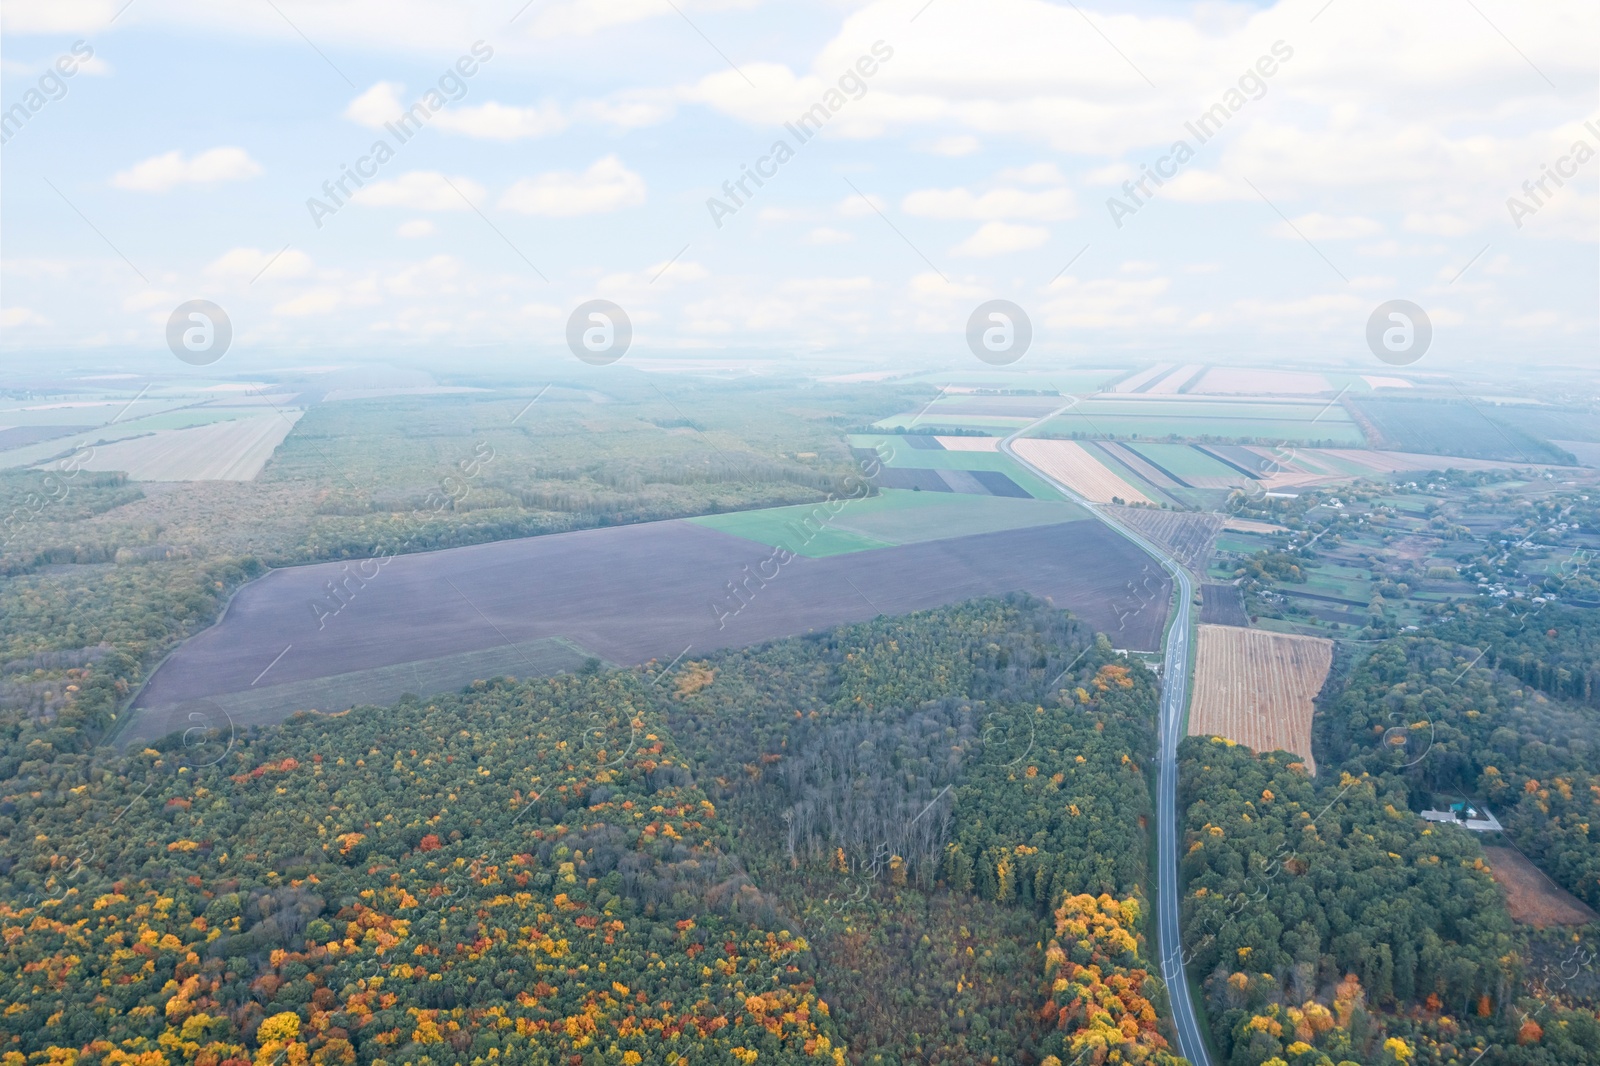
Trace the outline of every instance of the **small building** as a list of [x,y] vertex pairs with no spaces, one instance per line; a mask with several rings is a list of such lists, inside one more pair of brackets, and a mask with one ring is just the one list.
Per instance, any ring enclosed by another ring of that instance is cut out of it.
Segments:
[[1469,830],[1476,832],[1495,832],[1502,831],[1502,826],[1491,813],[1464,802],[1450,804],[1449,810],[1427,810],[1420,813],[1426,821],[1460,825]]

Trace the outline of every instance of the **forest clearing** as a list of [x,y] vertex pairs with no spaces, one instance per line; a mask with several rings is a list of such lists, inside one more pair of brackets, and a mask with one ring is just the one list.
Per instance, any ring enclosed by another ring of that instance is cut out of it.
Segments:
[[1492,876],[1505,892],[1509,912],[1514,921],[1540,928],[1556,925],[1583,925],[1597,920],[1595,913],[1578,899],[1556,885],[1515,848],[1484,846],[1483,851]]
[[1315,700],[1331,667],[1332,645],[1331,640],[1206,624],[1198,626],[1193,700],[1189,720],[1189,736],[1222,736],[1262,753],[1281,749],[1299,754],[1310,771],[1315,774],[1315,763],[1311,753],[1311,723]]

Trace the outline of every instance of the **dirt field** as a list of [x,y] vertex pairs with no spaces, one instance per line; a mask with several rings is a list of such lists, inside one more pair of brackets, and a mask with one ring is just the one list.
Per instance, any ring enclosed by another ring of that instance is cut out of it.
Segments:
[[1068,440],[1049,440],[1023,439],[1015,443],[1017,453],[1092,502],[1109,503],[1116,497],[1127,503],[1154,503],[1147,496],[1096,460],[1079,443]]
[[1143,386],[1171,370],[1175,364],[1167,363],[1162,363],[1135,374],[1114,385],[1110,391],[1117,393],[1132,393],[1137,391]]
[[1508,909],[1514,921],[1540,928],[1556,925],[1580,925],[1597,920],[1595,913],[1578,899],[1554,884],[1518,851],[1513,848],[1484,846],[1483,851],[1493,877],[1506,894]]
[[[1020,589],[1049,600],[1110,635],[1116,646],[1148,651],[1159,647],[1171,585],[1142,551],[1097,520],[1083,519],[1053,525],[961,537],[818,558],[775,559],[774,548],[685,521],[658,522],[545,536],[395,557],[385,564],[335,563],[278,569],[240,590],[220,623],[188,640],[161,666],[135,702],[142,711],[241,693],[542,639],[565,639],[603,659],[625,665],[750,644]],[[293,698],[325,711],[341,709],[297,685]],[[342,585],[344,606],[329,598],[328,583]]]
[[131,479],[141,481],[253,481],[303,412],[297,409],[180,429],[162,430],[149,435],[96,447],[94,457],[82,468],[97,471],[125,471]]
[[1203,583],[1201,587],[1202,597],[1201,622],[1240,627],[1248,627],[1250,623],[1245,607],[1242,591],[1235,585],[1224,583]]
[[1314,774],[1315,764],[1311,754],[1311,728],[1313,700],[1322,687],[1331,665],[1332,641],[1217,625],[1198,626],[1193,700],[1189,720],[1189,735],[1222,736],[1261,752],[1284,750],[1297,753]]
[[1175,478],[1153,465],[1145,457],[1126,445],[1115,441],[1097,441],[1092,444],[1123,464],[1154,487],[1161,489],[1168,489],[1176,487],[1187,487],[1186,483]]
[[1269,534],[1288,532],[1287,527],[1271,523],[1256,520],[1233,517],[1227,517],[1222,528],[1233,531],[1250,533]]
[[945,450],[959,452],[998,452],[998,438],[990,437],[948,436],[939,436],[935,438]]
[[1151,395],[1164,395],[1177,394],[1182,387],[1196,376],[1203,368],[1203,364],[1185,364],[1154,383],[1144,392]]
[[1110,509],[1117,520],[1132,527],[1163,546],[1188,568],[1203,573],[1214,549],[1215,540],[1223,524],[1221,516],[1208,513],[1177,512],[1114,506]]

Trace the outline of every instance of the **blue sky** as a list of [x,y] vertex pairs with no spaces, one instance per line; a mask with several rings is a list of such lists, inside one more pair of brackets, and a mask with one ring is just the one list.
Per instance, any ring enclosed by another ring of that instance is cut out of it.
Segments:
[[[558,350],[569,310],[597,295],[627,308],[643,349],[859,353],[869,362],[960,352],[966,317],[980,301],[1002,296],[1029,311],[1040,353],[1077,357],[1114,349],[1292,363],[1365,357],[1361,331],[1373,307],[1398,296],[1419,302],[1435,319],[1437,359],[1571,359],[1595,351],[1599,159],[1576,159],[1579,141],[1600,152],[1596,90],[1600,8],[1573,0],[1530,6],[1504,0],[1247,4],[1050,4],[1022,0],[796,4],[740,0],[627,0],[514,3],[348,0],[234,2],[86,0],[14,0],[4,8],[4,106],[26,108],[47,67],[83,40],[94,56],[10,134],[3,151],[1,349],[14,357],[54,349],[160,349],[165,318],[179,302],[205,297],[229,310],[241,348],[365,352],[503,345]],[[367,152],[396,104],[410,106],[480,40],[495,52],[350,203],[315,227],[306,201]],[[783,127],[817,102],[877,44],[894,54],[855,83],[820,135],[801,145]],[[795,155],[718,228],[706,204],[784,137]],[[1196,151],[1162,187],[1126,195],[1121,183],[1170,156],[1180,138]],[[1203,145],[1184,125],[1220,103],[1221,130]],[[1558,164],[1574,174],[1533,199],[1522,187]],[[1534,211],[1515,226],[1506,201],[1515,195]]]

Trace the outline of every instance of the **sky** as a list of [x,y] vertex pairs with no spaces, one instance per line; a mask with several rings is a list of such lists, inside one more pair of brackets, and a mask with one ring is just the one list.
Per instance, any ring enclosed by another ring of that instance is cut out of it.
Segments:
[[626,309],[640,350],[703,353],[834,353],[870,364],[964,354],[967,319],[984,300],[1011,300],[1029,316],[1038,353],[1084,359],[1109,351],[1301,365],[1370,358],[1363,333],[1376,306],[1400,298],[1424,307],[1436,332],[1431,360],[1592,361],[1600,334],[1600,7],[1591,0],[1287,0],[1278,4],[999,0],[137,0],[9,0],[0,16],[5,145],[0,153],[0,358],[161,349],[174,307],[203,298],[227,311],[239,350],[448,353],[490,346],[560,351],[574,307],[600,297]]

